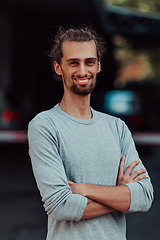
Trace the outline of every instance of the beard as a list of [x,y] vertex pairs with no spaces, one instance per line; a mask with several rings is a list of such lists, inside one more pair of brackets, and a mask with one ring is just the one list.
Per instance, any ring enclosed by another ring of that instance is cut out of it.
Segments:
[[89,83],[85,85],[80,85],[76,84],[74,80],[73,79],[76,78],[82,79],[80,78],[82,77],[75,75],[77,76],[73,75],[72,78],[72,83],[69,87],[68,81],[67,83],[66,77],[64,73],[63,71],[63,78],[65,86],[72,92],[75,94],[77,94],[83,96],[87,96],[87,95],[92,93],[96,85],[96,78],[92,78],[94,77],[91,75],[87,75],[82,78],[86,77],[84,78],[89,78],[91,79]]

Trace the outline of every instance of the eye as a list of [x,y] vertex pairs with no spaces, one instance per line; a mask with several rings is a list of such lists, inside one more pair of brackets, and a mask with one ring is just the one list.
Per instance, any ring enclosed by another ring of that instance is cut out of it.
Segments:
[[86,63],[89,67],[90,66],[94,65],[96,61],[94,60],[87,60]]
[[68,64],[72,66],[77,66],[79,64],[77,63],[79,62],[73,61]]
[[88,61],[87,64],[89,65],[93,65],[95,63],[92,61]]

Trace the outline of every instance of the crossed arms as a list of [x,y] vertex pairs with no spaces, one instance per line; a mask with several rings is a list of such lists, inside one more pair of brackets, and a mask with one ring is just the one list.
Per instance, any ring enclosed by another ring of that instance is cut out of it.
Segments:
[[[29,144],[29,153],[31,158],[34,175],[44,203],[44,207],[48,215],[57,221],[65,220],[68,221],[78,221],[82,219],[92,218],[103,215],[116,210],[127,212],[144,211],[148,211],[153,201],[153,188],[148,173],[146,172],[143,180],[141,174],[145,172],[145,168],[141,162],[137,165],[138,161],[133,161],[138,158],[138,154],[136,153],[132,139],[129,137],[122,141],[121,151],[126,157],[126,162],[124,157],[122,158],[119,167],[119,171],[116,186],[102,186],[80,183],[67,182],[66,168],[65,170],[59,151],[58,138],[52,124],[47,119],[39,118],[33,120],[30,124],[28,132]],[[142,169],[141,171],[137,169]]]
[[134,171],[131,175],[131,173],[134,168],[140,161],[138,160],[135,161],[130,164],[127,169],[125,173],[124,174],[124,170],[125,156],[123,156],[120,163],[118,176],[117,181],[117,185],[115,186],[104,186],[91,184],[81,183],[74,183],[70,181],[68,181],[68,183],[72,191],[72,193],[77,194],[84,196],[88,198],[88,202],[82,217],[81,219],[87,219],[100,216],[114,211],[117,210],[124,212],[128,210],[130,208],[130,204],[131,200],[130,191],[127,185],[124,184],[140,181],[147,176],[144,174],[146,171],[145,169],[141,169]]

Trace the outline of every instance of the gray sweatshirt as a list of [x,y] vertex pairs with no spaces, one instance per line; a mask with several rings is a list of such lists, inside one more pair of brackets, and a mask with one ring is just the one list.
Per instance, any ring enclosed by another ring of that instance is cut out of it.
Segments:
[[[29,146],[29,153],[31,158],[34,175],[44,203],[44,207],[48,215],[48,227],[47,240],[95,240],[99,239],[104,240],[126,240],[126,226],[125,213],[117,211],[98,217],[86,220],[80,220],[87,205],[87,198],[77,194],[73,194],[66,180],[70,180],[76,183],[87,183],[111,186],[115,186],[116,184],[120,160],[123,155],[126,156],[125,169],[132,162],[139,159],[131,134],[124,122],[117,118],[96,111],[91,108],[93,116],[92,120],[81,120],[73,117],[64,112],[57,104],[53,109],[39,113],[29,124],[28,132]],[[147,177],[141,181],[127,184],[130,190],[131,196],[131,204],[128,212],[146,211],[150,208],[153,198],[153,189],[147,172]],[[133,170],[144,168],[141,161]]]

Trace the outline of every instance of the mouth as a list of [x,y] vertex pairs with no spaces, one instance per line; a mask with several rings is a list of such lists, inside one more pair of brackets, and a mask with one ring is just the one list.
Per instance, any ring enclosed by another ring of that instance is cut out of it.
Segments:
[[85,78],[80,78],[74,77],[73,80],[75,81],[80,85],[85,85],[89,83],[91,79],[91,77]]

